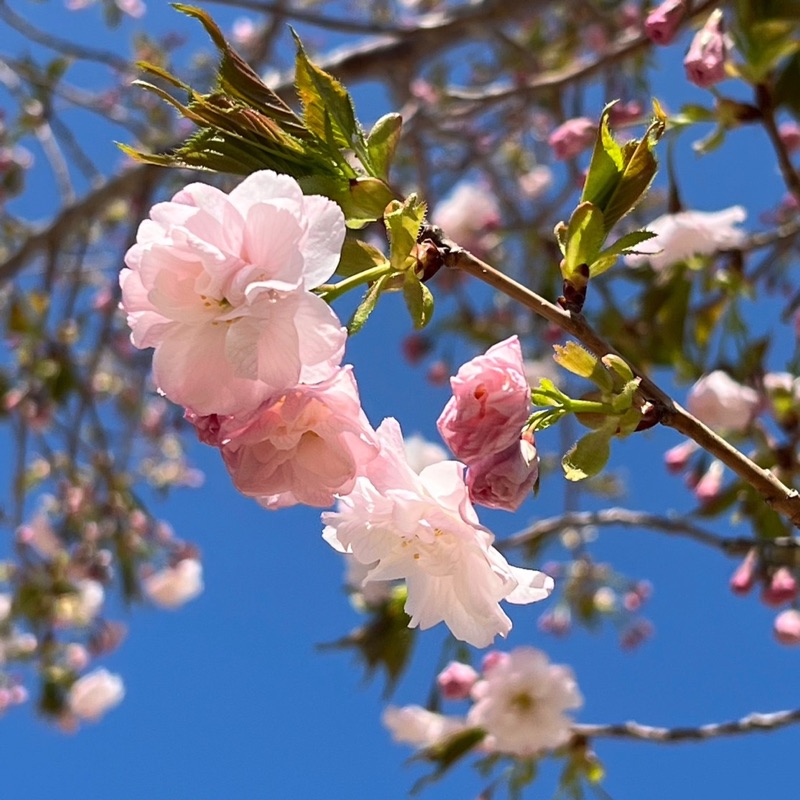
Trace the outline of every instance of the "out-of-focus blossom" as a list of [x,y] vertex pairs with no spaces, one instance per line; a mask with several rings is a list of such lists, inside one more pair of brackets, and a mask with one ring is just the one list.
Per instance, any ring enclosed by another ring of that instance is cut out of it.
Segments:
[[398,708],[390,706],[384,712],[382,719],[383,724],[390,732],[395,742],[407,743],[419,748],[427,748],[456,733],[466,728],[463,719],[441,715],[415,705]]
[[800,150],[800,125],[797,121],[791,120],[780,124],[778,130],[780,139],[787,152],[792,153]]
[[746,219],[746,210],[741,206],[734,206],[717,212],[686,211],[662,216],[647,225],[647,230],[656,233],[655,237],[637,246],[637,254],[625,256],[625,263],[629,266],[638,266],[649,262],[656,271],[669,265],[696,256],[709,255],[719,250],[740,247],[745,240],[745,232],[735,226]]
[[507,652],[493,650],[486,653],[483,658],[481,664],[481,672],[485,675],[501,663],[505,663],[510,657]]
[[444,448],[437,444],[429,441],[419,434],[414,434],[405,438],[405,452],[409,465],[416,473],[420,473],[424,469],[433,464],[446,460],[448,455]]
[[665,465],[670,472],[679,473],[683,471],[688,464],[691,457],[700,447],[692,440],[687,440],[669,449],[664,455]]
[[247,46],[253,42],[258,32],[258,28],[253,19],[249,17],[243,16],[235,19],[232,26],[231,37],[233,42],[241,46]]
[[237,489],[247,496],[254,497],[267,508],[276,509],[300,503],[318,507],[331,506],[336,495],[350,492],[365,463],[377,455],[379,449],[372,429],[362,409],[351,367],[340,369],[329,379],[313,386],[301,385],[272,397],[248,415],[221,419],[218,433],[222,456]]
[[13,602],[13,597],[8,593],[0,593],[0,624],[4,623],[8,619],[11,614]]
[[344,219],[340,206],[321,196],[305,196],[293,178],[266,170],[251,174],[229,194],[204,183],[189,184],[168,202],[156,204],[139,228],[136,244],[126,254],[127,269],[121,271],[122,303],[132,330],[131,339],[136,348],[154,347],[153,370],[156,383],[167,397],[199,414],[232,414],[250,411],[275,392],[303,383],[315,383],[329,377],[341,361],[346,333],[326,302],[310,291],[332,276],[338,262],[345,232]]
[[489,187],[473,183],[461,182],[448,197],[437,204],[432,212],[432,222],[442,228],[447,237],[466,249],[481,254],[496,244],[496,237],[493,232],[500,223],[500,211],[496,200]]
[[198,596],[203,590],[202,564],[196,558],[186,558],[179,561],[173,566],[167,567],[145,577],[142,581],[142,587],[145,595],[155,604],[164,608],[175,609]]
[[450,381],[453,394],[438,419],[437,426],[444,440],[456,457],[468,464],[507,449],[519,440],[522,429],[529,417],[530,390],[525,373],[520,344],[516,335],[493,346],[485,353],[464,364]]
[[17,532],[18,541],[35,549],[42,557],[53,558],[63,551],[63,545],[53,528],[47,513],[40,511],[35,514],[29,523],[21,526]]
[[665,0],[647,15],[644,28],[647,36],[653,43],[663,46],[668,45],[673,41],[687,13],[685,0]]
[[475,701],[467,716],[468,724],[483,728],[490,737],[487,743],[491,749],[504,753],[525,757],[556,748],[568,741],[571,735],[572,720],[563,712],[581,707],[583,700],[571,669],[565,666],[551,664],[545,654],[531,647],[521,647],[511,652],[508,659],[496,665],[473,687],[472,694]]
[[716,430],[730,432],[744,432],[749,426],[760,407],[760,398],[756,391],[735,381],[725,371],[715,370],[699,379],[690,389],[687,398],[687,407],[690,413],[708,426]]
[[568,160],[578,155],[594,143],[597,133],[597,123],[590,119],[585,117],[581,117],[568,120],[556,128],[549,136],[548,143],[552,150],[554,158],[558,160]]
[[500,600],[525,604],[548,597],[554,584],[551,578],[539,572],[512,567],[493,546],[494,536],[480,524],[470,501],[463,476],[464,468],[459,462],[443,461],[427,467],[418,476],[407,462],[401,430],[394,419],[386,419],[377,431],[382,453],[365,466],[365,476],[358,479],[352,493],[340,499],[336,512],[323,513],[324,537],[338,551],[351,553],[364,564],[374,564],[366,580],[406,580],[407,587],[406,611],[410,617],[410,626],[425,629],[444,621],[455,637],[479,647],[488,646],[497,634],[506,636],[512,624],[499,605]]
[[146,12],[146,6],[143,0],[115,0],[117,7],[123,12],[134,18],[141,18]]
[[437,675],[437,685],[443,698],[456,701],[468,698],[473,687],[479,677],[478,673],[470,666],[460,662],[452,661]]
[[635,100],[625,102],[617,102],[609,109],[609,122],[612,127],[622,126],[641,121],[644,115],[644,109],[642,103]]
[[725,64],[728,50],[728,45],[724,31],[723,12],[719,9],[715,9],[711,14],[701,30],[697,32],[684,59],[684,65],[687,77],[689,81],[701,88],[710,88],[726,78]]
[[553,174],[551,169],[545,165],[537,165],[527,172],[522,174],[518,179],[518,184],[521,192],[527,199],[534,200],[540,198],[549,190],[553,183]]
[[492,508],[512,511],[516,511],[529,496],[538,478],[539,470],[539,457],[536,449],[532,432],[526,432],[521,438],[511,444],[507,449],[470,463],[467,474],[467,482],[473,502]]
[[68,697],[68,707],[75,716],[81,719],[93,721],[99,720],[106,712],[120,703],[124,697],[125,691],[123,682],[120,676],[101,668],[87,674],[78,679],[70,689]]
[[762,591],[761,600],[767,605],[771,607],[778,607],[797,598],[798,594],[798,587],[796,578],[790,570],[786,567],[779,567],[772,576],[768,584],[765,585]]
[[788,609],[778,614],[774,621],[773,628],[774,635],[778,642],[785,645],[794,646],[800,645],[800,611],[796,609]]
[[715,459],[711,463],[706,471],[694,486],[694,494],[700,504],[706,504],[711,502],[718,497],[722,486],[722,481],[724,474],[724,465],[719,460]]
[[104,588],[100,582],[90,579],[82,579],[75,584],[76,592],[62,594],[55,598],[54,608],[55,622],[63,626],[71,625],[85,626],[91,623],[101,611],[105,597]]

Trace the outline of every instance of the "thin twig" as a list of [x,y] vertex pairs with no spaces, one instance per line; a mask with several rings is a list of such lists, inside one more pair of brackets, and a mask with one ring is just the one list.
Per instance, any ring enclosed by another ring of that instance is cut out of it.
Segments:
[[681,743],[702,741],[727,736],[771,731],[800,722],[800,709],[766,713],[754,712],[738,720],[707,724],[696,727],[681,727],[671,728],[647,726],[633,721],[613,724],[573,724],[574,735],[590,738],[606,738],[629,739],[657,743]]
[[800,201],[800,174],[793,165],[779,132],[775,117],[775,108],[770,87],[761,83],[755,89],[757,105],[761,113],[761,121],[771,142],[777,158],[778,164],[786,186],[799,203]]

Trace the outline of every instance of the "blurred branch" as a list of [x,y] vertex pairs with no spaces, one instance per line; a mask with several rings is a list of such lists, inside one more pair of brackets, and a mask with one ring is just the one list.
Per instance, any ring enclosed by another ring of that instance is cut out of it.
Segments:
[[631,739],[656,743],[681,743],[695,741],[703,741],[724,736],[771,731],[800,722],[800,709],[767,713],[752,713],[738,720],[708,724],[696,727],[681,727],[671,728],[647,726],[632,721],[614,724],[576,724],[572,727],[575,735],[590,738],[606,738]]
[[775,109],[771,90],[767,85],[761,84],[755,87],[757,106],[761,113],[761,120],[775,152],[780,170],[787,188],[796,199],[800,203],[800,174],[793,165],[786,147],[780,135],[775,118]]

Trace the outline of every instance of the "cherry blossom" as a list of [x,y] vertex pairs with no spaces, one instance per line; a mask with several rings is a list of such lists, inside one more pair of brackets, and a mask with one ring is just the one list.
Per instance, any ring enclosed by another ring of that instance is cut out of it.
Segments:
[[568,120],[555,129],[548,138],[548,143],[552,149],[554,158],[561,160],[567,160],[575,157],[592,145],[596,138],[597,124],[585,116]]
[[470,464],[467,474],[467,481],[472,501],[488,507],[512,511],[516,511],[530,494],[539,474],[539,459],[532,432],[526,432],[518,441],[514,442],[506,449]]
[[266,170],[250,175],[228,194],[202,182],[188,185],[168,202],[156,204],[138,230],[137,242],[126,254],[127,269],[121,271],[122,304],[128,316],[132,343],[139,348],[154,347],[153,370],[157,385],[167,397],[199,414],[231,414],[249,411],[278,390],[326,379],[340,363],[346,334],[334,312],[311,290],[330,278],[337,265],[345,233],[344,218],[338,205],[320,196],[305,196],[293,178]]
[[687,399],[687,407],[690,412],[704,423],[713,429],[734,432],[743,432],[748,428],[760,406],[760,397],[756,391],[735,381],[725,371],[715,370],[699,379],[690,389]]
[[441,227],[447,236],[463,247],[479,254],[491,248],[496,242],[496,238],[491,232],[500,224],[500,212],[499,207],[491,191],[485,186],[465,182],[458,185],[451,195],[436,205],[432,214],[432,222]]
[[175,609],[196,597],[203,591],[202,564],[195,558],[186,558],[177,562],[174,566],[170,566],[156,572],[144,578],[142,582],[142,587],[145,595],[155,604],[164,608]]
[[70,710],[76,717],[91,721],[97,721],[109,710],[120,703],[124,697],[125,691],[123,682],[120,676],[101,668],[93,671],[79,678],[71,687],[68,696],[68,706]]
[[655,44],[664,46],[670,44],[679,30],[687,12],[686,3],[682,0],[666,0],[648,14],[645,20],[645,32],[648,38]]
[[364,564],[373,564],[366,581],[406,579],[408,594],[405,609],[411,618],[409,626],[427,629],[444,620],[455,637],[482,648],[490,644],[497,634],[506,636],[512,623],[499,606],[500,600],[524,604],[547,598],[553,587],[552,579],[539,572],[512,567],[492,545],[495,537],[479,523],[464,482],[464,464],[447,460],[426,467],[418,476],[408,463],[398,422],[387,418],[376,432],[382,449],[379,456],[367,464],[352,493],[342,498],[335,512],[323,513],[324,537],[336,550],[351,553]]
[[404,439],[405,447],[406,457],[410,466],[415,472],[419,473],[426,467],[447,459],[447,452],[439,445],[429,441],[419,434],[414,434]]
[[747,213],[743,207],[738,205],[715,212],[687,211],[662,216],[647,225],[647,229],[657,235],[637,247],[637,254],[625,256],[625,263],[629,266],[638,266],[649,262],[654,269],[659,270],[669,265],[692,257],[712,254],[718,250],[736,248],[743,243],[746,234],[735,226],[746,219]]
[[551,664],[544,653],[531,647],[521,647],[509,653],[509,657],[498,662],[471,690],[475,702],[467,716],[468,725],[484,728],[488,735],[487,745],[493,750],[523,757],[529,757],[544,750],[550,750],[566,743],[571,735],[571,720],[564,712],[581,706],[583,701],[571,669],[565,666]]
[[800,612],[796,609],[788,609],[778,614],[774,621],[773,629],[776,640],[782,644],[792,646],[800,645]]
[[329,379],[313,386],[301,385],[272,397],[248,415],[221,419],[217,433],[223,458],[236,487],[244,495],[257,498],[267,508],[275,509],[300,503],[321,508],[332,505],[336,495],[350,493],[364,465],[377,455],[379,448],[373,431],[361,407],[357,388],[351,366],[339,370]]
[[471,666],[453,660],[437,675],[437,685],[442,696],[449,700],[462,700],[468,698],[472,688],[479,678],[478,674]]
[[719,9],[714,9],[701,30],[697,32],[684,59],[684,65],[688,79],[696,85],[702,88],[709,88],[720,82],[726,78],[725,62],[727,57],[728,43],[724,31],[723,12]]
[[456,733],[466,729],[466,725],[462,719],[438,714],[416,705],[412,705],[400,708],[391,706],[386,709],[382,717],[383,724],[389,729],[395,741],[410,744],[420,748],[429,747]]

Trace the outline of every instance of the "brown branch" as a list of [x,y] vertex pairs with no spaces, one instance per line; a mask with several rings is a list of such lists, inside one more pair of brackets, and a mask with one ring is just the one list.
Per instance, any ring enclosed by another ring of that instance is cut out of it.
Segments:
[[[562,515],[540,520],[526,529],[496,544],[501,551],[533,545],[538,541],[568,528],[582,528],[594,526],[609,526],[614,525],[641,528],[659,531],[670,535],[688,538],[701,544],[717,549],[730,556],[742,556],[755,547],[759,547],[762,543],[757,539],[745,537],[735,538],[726,538],[718,536],[685,520],[622,508],[611,508],[593,512],[569,512]],[[793,540],[789,540],[793,547],[797,547]]]
[[573,724],[573,731],[576,736],[591,738],[605,738],[628,739],[658,743],[680,743],[704,741],[725,736],[738,735],[776,730],[800,722],[800,709],[796,709],[767,713],[754,712],[738,720],[707,724],[696,727],[680,727],[672,728],[648,726],[633,722],[610,724]]
[[[761,468],[679,405],[656,384],[633,365],[628,365],[641,380],[640,389],[642,396],[654,406],[660,423],[685,435],[717,458],[757,491],[771,508],[791,521],[795,527],[800,527],[800,493],[784,484],[768,470]],[[606,341],[595,332],[583,315],[565,311],[445,238],[442,242],[444,249],[442,253],[445,265],[472,275],[525,306],[573,336],[599,358],[611,353],[620,354]]]
[[766,85],[760,84],[755,87],[757,106],[761,113],[761,120],[774,149],[782,176],[787,187],[794,197],[800,202],[800,174],[792,163],[787,150],[780,136],[775,117],[775,108],[770,88]]

